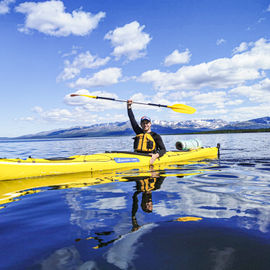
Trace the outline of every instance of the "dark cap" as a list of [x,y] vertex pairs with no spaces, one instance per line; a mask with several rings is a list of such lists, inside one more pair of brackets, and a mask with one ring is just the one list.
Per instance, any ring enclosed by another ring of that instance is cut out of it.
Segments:
[[144,116],[142,117],[141,118],[141,123],[146,120],[146,121],[151,122],[151,121],[150,117]]

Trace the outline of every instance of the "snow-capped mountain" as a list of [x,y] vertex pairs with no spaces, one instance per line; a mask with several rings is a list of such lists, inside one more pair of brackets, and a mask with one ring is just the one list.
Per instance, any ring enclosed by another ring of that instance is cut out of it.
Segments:
[[270,117],[262,117],[264,118],[259,118],[246,121],[241,122],[231,123],[223,127],[226,129],[234,130],[237,129],[257,129],[266,128],[270,128]]
[[180,129],[178,128],[185,129],[211,129],[211,130],[215,129],[220,128],[229,124],[229,123],[223,120],[219,119],[210,119],[206,120],[191,120],[175,122],[170,122],[155,120],[153,121],[152,125],[162,126],[165,127],[169,127],[175,129]]
[[[233,122],[229,123],[220,119],[198,120],[192,120],[176,122],[170,121],[164,121],[154,120],[152,123],[152,130],[160,134],[176,134],[205,131],[224,130],[251,129],[270,128],[270,117],[262,117],[264,118],[259,118],[241,122]],[[27,135],[19,137],[23,139],[30,138],[63,138],[82,137],[105,136],[134,135],[134,133],[128,120],[125,122],[117,122],[113,123],[97,124],[89,126],[75,127],[67,129],[62,129],[50,131],[43,132],[35,134]]]

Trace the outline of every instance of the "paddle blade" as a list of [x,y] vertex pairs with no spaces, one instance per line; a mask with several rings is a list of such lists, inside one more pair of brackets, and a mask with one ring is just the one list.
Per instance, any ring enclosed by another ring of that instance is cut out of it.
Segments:
[[78,94],[72,94],[70,95],[71,97],[82,96],[90,98],[98,98],[95,96],[88,95]]
[[197,111],[196,110],[196,109],[190,106],[189,106],[182,104],[175,104],[171,106],[167,106],[167,107],[172,109],[174,111],[180,113],[192,114]]

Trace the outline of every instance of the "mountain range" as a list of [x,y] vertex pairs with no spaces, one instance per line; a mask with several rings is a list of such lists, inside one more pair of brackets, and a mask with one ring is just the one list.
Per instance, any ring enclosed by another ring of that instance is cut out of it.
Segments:
[[[179,134],[188,133],[209,131],[232,130],[262,129],[266,129],[270,128],[270,117],[264,117],[262,118],[258,118],[246,121],[231,122],[227,122],[223,120],[219,119],[199,120],[191,120],[175,122],[173,121],[164,121],[154,120],[152,123],[152,131],[156,132],[160,134]],[[54,138],[66,138],[85,137],[108,136],[133,135],[134,133],[132,129],[129,120],[125,122],[118,122],[101,124],[97,124],[89,126],[72,127],[72,128],[41,132],[40,133],[21,136],[16,138],[23,139],[31,139]]]

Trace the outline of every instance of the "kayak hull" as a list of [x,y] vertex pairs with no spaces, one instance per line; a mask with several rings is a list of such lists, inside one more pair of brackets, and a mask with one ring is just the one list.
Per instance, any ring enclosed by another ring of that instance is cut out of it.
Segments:
[[[29,158],[25,160],[19,159],[0,159],[0,180],[20,179],[25,178],[46,176],[76,173],[87,172],[110,171],[121,169],[131,169],[149,166],[150,162],[150,156],[131,152],[112,152],[108,153],[101,153],[90,155],[82,155],[72,156],[68,158],[40,159]],[[186,151],[176,151],[168,152],[163,156],[154,162],[154,168],[155,168],[162,164],[177,163],[182,163],[188,161],[208,159],[214,159],[218,157],[218,147],[212,147],[210,148],[202,148]]]

